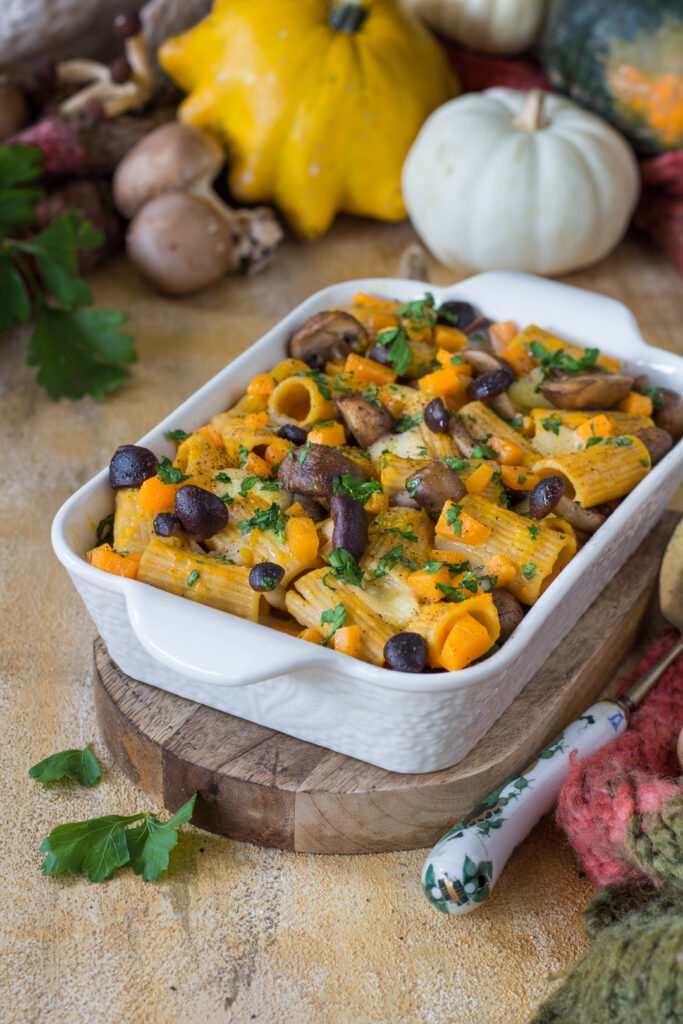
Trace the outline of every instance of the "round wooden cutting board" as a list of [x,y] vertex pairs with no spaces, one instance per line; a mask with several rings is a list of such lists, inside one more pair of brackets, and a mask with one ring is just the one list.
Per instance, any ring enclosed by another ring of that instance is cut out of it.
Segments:
[[504,780],[517,771],[602,691],[635,638],[656,579],[662,554],[678,517],[669,513],[634,554],[486,736],[460,764],[438,772],[416,775],[396,774],[220,712],[131,679],[114,664],[99,637],[95,644],[97,714],[102,736],[120,767],[149,795],[172,812],[198,791],[193,822],[203,829],[267,846],[317,853],[366,853],[432,846],[441,834]]

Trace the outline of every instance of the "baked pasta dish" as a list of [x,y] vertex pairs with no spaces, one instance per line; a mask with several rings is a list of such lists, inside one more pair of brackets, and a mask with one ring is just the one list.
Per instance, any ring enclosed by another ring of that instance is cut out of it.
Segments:
[[97,528],[98,545],[86,555],[91,564],[377,665],[408,672],[459,670],[495,652],[578,550],[683,433],[683,403],[678,395],[627,373],[614,358],[564,340],[537,326],[491,321],[465,302],[449,301],[437,306],[431,293],[406,304],[360,293],[347,306],[318,312],[299,327],[289,341],[288,357],[252,379],[240,400],[199,429],[187,433],[181,424],[167,435],[179,445],[173,461],[138,445],[124,445],[114,453],[109,470],[115,509]]

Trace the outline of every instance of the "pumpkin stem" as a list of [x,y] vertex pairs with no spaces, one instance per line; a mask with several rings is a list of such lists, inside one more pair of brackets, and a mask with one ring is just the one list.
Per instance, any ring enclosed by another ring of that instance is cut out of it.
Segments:
[[363,0],[337,0],[329,14],[328,23],[331,27],[343,33],[352,34],[358,31],[364,23],[369,13]]
[[513,119],[512,124],[516,129],[532,133],[547,127],[550,122],[544,117],[543,108],[545,93],[539,89],[532,89],[527,96],[522,111]]

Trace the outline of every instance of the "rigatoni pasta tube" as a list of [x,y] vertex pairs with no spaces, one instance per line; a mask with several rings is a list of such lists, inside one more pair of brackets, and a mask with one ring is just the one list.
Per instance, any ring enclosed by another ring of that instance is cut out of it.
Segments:
[[[574,431],[579,427],[599,414],[594,410],[577,411],[573,410],[550,410],[543,408],[534,408],[530,412],[534,425],[533,447],[543,456],[550,456],[575,450],[582,444]],[[632,434],[654,423],[650,417],[627,413],[617,410],[608,410],[603,413],[609,422],[612,437],[628,434]]]
[[523,464],[527,464],[536,454],[528,439],[520,432],[516,430],[489,408],[480,401],[474,401],[465,405],[459,410],[458,415],[469,432],[476,439],[486,439],[493,436],[511,441],[524,453]]
[[153,524],[156,515],[155,511],[148,511],[141,509],[138,500],[139,488],[118,488],[115,493],[114,504],[115,510],[113,530],[114,535],[113,548],[120,553],[136,553],[143,552],[154,535]]
[[152,539],[141,559],[137,579],[174,594],[236,615],[254,622],[258,619],[260,595],[252,589],[249,583],[249,567],[228,565],[206,556],[200,557],[189,552],[170,547],[157,539]]
[[387,614],[381,603],[359,587],[330,578],[323,582],[326,576],[330,576],[329,568],[314,570],[300,577],[286,593],[286,605],[288,612],[301,624],[328,635],[329,627],[320,623],[323,613],[343,602],[345,613],[344,625],[358,625],[360,629],[361,658],[377,665],[383,664],[385,644],[395,631],[395,623],[388,621]]
[[[431,666],[454,670],[462,668],[487,652],[500,636],[499,618],[490,593],[480,593],[459,603],[441,602],[425,606],[409,624],[408,629],[423,636],[427,643]],[[449,643],[450,634],[464,618],[466,625],[471,618],[480,627],[464,630]]]
[[271,420],[275,423],[293,422],[299,425],[308,425],[338,418],[337,410],[333,402],[325,397],[313,378],[305,376],[292,376],[286,378],[276,386],[268,402],[268,412]]
[[566,486],[566,495],[587,508],[624,496],[634,489],[649,471],[651,463],[648,450],[639,438],[625,436],[579,450],[544,458],[533,463],[531,469],[541,477],[558,474],[564,478]]
[[490,531],[481,542],[473,546],[468,544],[453,531],[447,536],[437,535],[436,548],[456,551],[466,559],[483,566],[494,556],[503,556],[515,566],[515,576],[506,586],[522,603],[532,605],[570,559],[575,549],[575,540],[568,535],[546,527],[542,522],[534,523],[477,495],[467,494],[453,507],[462,509],[465,514]]

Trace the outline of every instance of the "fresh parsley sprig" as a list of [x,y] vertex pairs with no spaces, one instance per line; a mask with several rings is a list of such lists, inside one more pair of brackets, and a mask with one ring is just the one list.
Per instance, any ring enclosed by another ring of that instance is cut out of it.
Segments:
[[407,333],[403,326],[388,328],[377,333],[376,340],[379,345],[388,349],[387,360],[394,369],[399,377],[405,374],[413,361],[414,353],[410,345]]
[[327,576],[331,576],[341,582],[360,586],[363,580],[364,572],[352,554],[344,548],[337,547],[330,552],[329,559],[329,563],[331,567],[331,571],[323,576],[323,582],[326,583]]
[[327,624],[331,626],[330,632],[322,641],[322,646],[328,646],[338,629],[344,625],[347,615],[343,602],[339,602],[333,609],[328,609],[322,612],[320,620],[321,627]]
[[[113,877],[116,869],[130,863],[135,873],[142,875],[144,881],[155,881],[168,866],[170,852],[178,841],[177,827],[190,821],[196,797],[196,793],[167,822],[161,822],[148,812],[125,816],[111,815],[61,825],[52,830],[40,846],[40,851],[47,854],[41,867],[43,875],[58,875],[66,871],[75,876],[85,874],[90,882],[103,882]],[[142,822],[136,828],[128,828],[133,822]]]
[[350,473],[335,477],[333,483],[333,493],[349,495],[364,505],[370,498],[372,494],[381,492],[381,486],[376,480],[366,481],[354,474]]
[[600,350],[596,348],[586,348],[583,356],[578,360],[561,347],[552,353],[537,341],[532,341],[529,347],[530,352],[540,363],[543,372],[542,380],[546,380],[553,370],[559,370],[569,372],[579,372],[585,369],[601,369],[595,365],[600,355]]
[[73,749],[61,751],[48,757],[31,767],[28,773],[30,777],[42,783],[47,783],[67,778],[77,781],[81,785],[88,787],[92,786],[101,776],[101,769],[99,763],[90,749],[90,743],[82,749]]
[[78,274],[78,250],[96,248],[103,243],[103,235],[76,210],[65,211],[43,230],[30,236],[37,222],[36,205],[45,193],[36,183],[43,175],[43,152],[35,147],[18,144],[0,146],[0,333],[33,320],[34,328],[27,350],[26,364],[38,367],[37,382],[54,401],[62,397],[77,399],[87,394],[100,398],[120,385],[130,375],[124,364],[135,361],[134,338],[120,329],[127,319],[122,313],[92,307],[92,293]]

